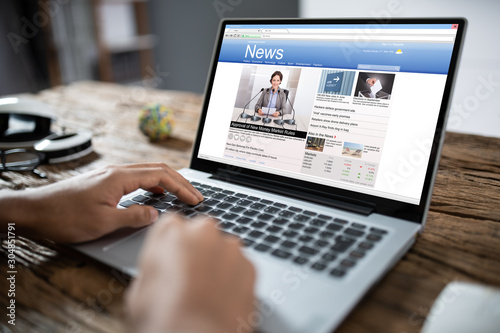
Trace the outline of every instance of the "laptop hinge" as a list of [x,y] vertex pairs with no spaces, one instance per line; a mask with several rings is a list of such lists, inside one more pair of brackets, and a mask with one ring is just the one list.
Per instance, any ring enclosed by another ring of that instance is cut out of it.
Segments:
[[299,199],[324,205],[365,215],[369,215],[375,211],[375,205],[359,201],[346,199],[335,195],[311,189],[284,183],[267,179],[266,180],[256,177],[228,170],[219,169],[211,178],[214,179],[245,186],[267,191],[282,195],[290,196]]

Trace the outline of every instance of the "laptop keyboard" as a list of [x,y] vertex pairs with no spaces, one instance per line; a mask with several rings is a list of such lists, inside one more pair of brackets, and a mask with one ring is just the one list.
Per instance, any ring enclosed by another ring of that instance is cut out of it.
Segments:
[[245,247],[250,247],[257,251],[265,253],[284,260],[289,260],[298,265],[306,266],[315,271],[324,272],[333,278],[342,278],[365,257],[387,234],[387,230],[367,226],[361,223],[323,214],[282,203],[240,193],[196,182],[191,182],[203,195],[206,200],[195,206],[188,206],[170,193],[158,194],[147,192],[120,203],[124,208],[136,204],[149,205],[156,208],[160,213],[167,212],[183,214],[188,217],[203,216],[210,216],[216,219],[219,227],[223,232],[234,235],[240,238]]

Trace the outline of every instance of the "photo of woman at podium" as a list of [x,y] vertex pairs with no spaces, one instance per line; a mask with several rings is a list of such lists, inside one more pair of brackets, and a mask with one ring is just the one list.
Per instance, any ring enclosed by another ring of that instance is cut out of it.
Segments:
[[284,90],[279,88],[279,86],[283,79],[283,74],[279,71],[275,71],[271,76],[270,82],[272,87],[264,89],[264,90],[255,106],[255,111],[260,115],[264,115],[268,114],[277,117],[283,114],[284,109],[286,105],[286,96]]
[[[309,123],[316,94],[316,85],[304,85],[298,88],[301,80],[302,67],[289,67],[271,68],[261,65],[243,65],[237,86],[232,86],[236,93],[231,118],[230,127],[268,133],[271,127],[274,134],[286,134],[306,139]],[[228,77],[235,74],[227,72]]]

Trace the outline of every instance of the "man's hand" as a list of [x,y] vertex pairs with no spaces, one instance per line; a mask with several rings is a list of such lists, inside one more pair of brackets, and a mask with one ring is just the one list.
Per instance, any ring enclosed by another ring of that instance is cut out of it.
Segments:
[[213,222],[205,220],[184,221],[180,216],[171,216],[158,221],[150,230],[140,257],[139,266],[140,274],[129,289],[126,299],[126,307],[137,332],[238,332],[244,332],[250,325],[237,328],[241,321],[245,321],[253,309],[255,272],[252,265],[241,253],[239,242],[236,238],[224,236],[216,228]]
[[0,193],[0,208],[2,215],[1,221],[15,222],[22,232],[33,237],[47,238],[59,242],[69,243],[93,240],[122,227],[141,227],[153,223],[158,217],[158,213],[153,207],[134,205],[127,209],[120,209],[116,208],[121,197],[139,188],[145,189],[157,193],[162,193],[165,189],[174,194],[182,201],[193,205],[203,200],[203,196],[185,179],[178,173],[163,163],[145,163],[119,166],[111,166],[43,187],[32,190]]
[[371,87],[376,83],[377,79],[375,78],[368,78],[366,81],[369,86]]

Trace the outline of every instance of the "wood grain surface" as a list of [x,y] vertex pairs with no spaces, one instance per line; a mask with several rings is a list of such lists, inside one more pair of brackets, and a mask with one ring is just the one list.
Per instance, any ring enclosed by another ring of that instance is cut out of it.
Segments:
[[[337,330],[339,332],[419,332],[433,302],[445,285],[453,280],[470,281],[500,287],[500,139],[453,133],[447,133],[426,228],[409,252],[362,300]],[[33,175],[5,172],[0,176],[0,188],[23,189],[57,181],[104,165],[155,160],[166,162],[176,169],[187,166],[200,112],[202,99],[199,95],[173,91],[163,91],[93,82],[81,82],[72,85],[50,89],[33,96],[52,105],[58,118],[57,125],[69,129],[87,128],[93,131],[93,144],[95,152],[79,161],[57,165],[44,165],[39,168],[50,176],[46,181]],[[18,236],[16,244],[17,265],[16,286],[16,326],[7,325],[5,313],[7,304],[7,259],[6,242],[2,241],[0,269],[0,306],[2,314],[0,328],[4,332],[127,332],[129,327],[122,306],[123,293],[129,282],[128,277],[110,267],[75,253],[66,247],[48,242],[37,242]],[[163,143],[151,143],[137,128],[138,110],[149,101],[170,105],[175,110],[176,126],[172,139]]]

